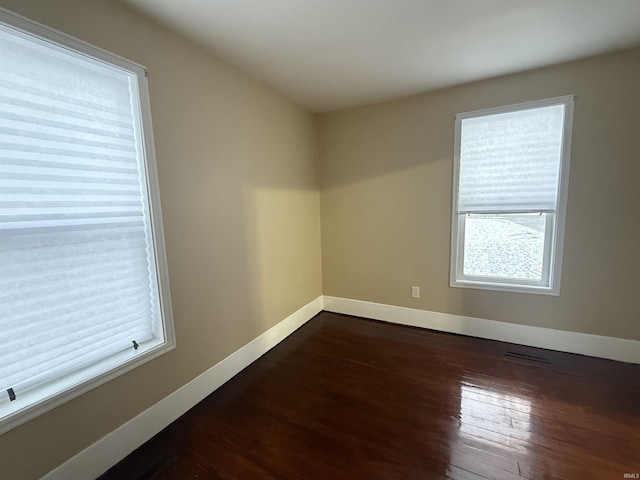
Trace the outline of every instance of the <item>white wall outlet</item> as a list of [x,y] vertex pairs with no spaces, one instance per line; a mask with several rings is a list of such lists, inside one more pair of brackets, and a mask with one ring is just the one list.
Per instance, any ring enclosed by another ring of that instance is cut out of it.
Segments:
[[420,298],[420,287],[416,286],[412,286],[411,289],[411,294],[412,298]]

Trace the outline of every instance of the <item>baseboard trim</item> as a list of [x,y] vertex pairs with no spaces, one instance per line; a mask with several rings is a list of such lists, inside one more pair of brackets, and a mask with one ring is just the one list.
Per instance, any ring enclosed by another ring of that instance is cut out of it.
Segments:
[[405,325],[418,327],[494,340],[614,360],[630,363],[640,364],[640,341],[572,332],[489,320],[376,303],[330,296],[323,296],[323,307],[325,311],[351,315]]
[[43,477],[42,480],[75,480],[96,478],[155,435],[279,343],[312,318],[322,310],[322,297],[318,297],[209,369],[162,400],[82,451]]

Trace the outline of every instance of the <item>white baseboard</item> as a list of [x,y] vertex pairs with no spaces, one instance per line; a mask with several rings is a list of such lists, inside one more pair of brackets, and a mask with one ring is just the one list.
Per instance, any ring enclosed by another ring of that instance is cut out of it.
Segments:
[[276,345],[312,318],[322,310],[322,297],[318,297],[273,327],[142,413],[132,419],[76,455],[43,477],[42,480],[83,480],[96,478],[155,435]]
[[580,354],[631,363],[640,364],[640,341],[565,331],[496,321],[382,304],[337,297],[323,296],[323,307],[325,311],[351,315],[394,323],[477,337],[542,348]]

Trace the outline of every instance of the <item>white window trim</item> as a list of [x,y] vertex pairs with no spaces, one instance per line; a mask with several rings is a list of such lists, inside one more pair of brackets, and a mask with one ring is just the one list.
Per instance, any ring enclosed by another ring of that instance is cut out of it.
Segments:
[[[157,345],[143,352],[127,351],[67,377],[53,388],[39,388],[37,394],[29,391],[20,400],[20,405],[26,405],[0,419],[0,435],[36,417],[150,361],[171,350],[176,346],[163,227],[151,116],[147,75],[145,67],[102,49],[19,15],[0,7],[0,21],[23,32],[67,48],[74,51],[119,67],[137,75],[140,106],[140,117],[133,120],[140,123],[146,175],[146,187],[155,251],[155,255],[164,342]],[[65,389],[60,391],[60,384]]]
[[[457,114],[455,120],[452,202],[451,232],[450,287],[522,293],[539,294],[558,296],[560,292],[561,276],[568,195],[569,171],[571,152],[571,141],[573,125],[574,95],[567,95],[545,99]],[[464,119],[550,106],[565,105],[563,134],[560,159],[559,189],[557,209],[555,213],[552,227],[555,234],[545,236],[545,254],[549,253],[544,262],[549,264],[549,272],[548,287],[546,281],[537,283],[518,280],[511,281],[500,278],[477,278],[461,275],[463,250],[461,243],[462,233],[460,216],[458,212],[458,191],[460,163],[461,124]]]

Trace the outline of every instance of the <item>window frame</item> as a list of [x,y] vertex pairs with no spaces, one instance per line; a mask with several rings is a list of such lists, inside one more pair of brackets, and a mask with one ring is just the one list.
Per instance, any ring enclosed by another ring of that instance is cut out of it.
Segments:
[[131,350],[111,357],[90,367],[64,377],[63,381],[55,381],[52,385],[40,387],[23,395],[20,405],[24,405],[0,418],[0,435],[26,422],[154,359],[174,349],[176,345],[163,227],[153,133],[149,93],[146,68],[141,65],[0,7],[0,22],[7,27],[82,55],[134,74],[137,79],[138,111],[133,120],[139,127],[142,148],[140,169],[144,172],[144,188],[146,192],[155,258],[156,275],[160,308],[160,320],[164,341],[140,353]]
[[[575,95],[567,95],[557,97],[460,113],[455,115],[451,232],[450,275],[450,287],[522,293],[539,294],[558,296],[560,292],[561,276],[568,195],[569,169]],[[484,277],[464,275],[463,269],[465,221],[467,214],[458,213],[462,122],[467,119],[559,105],[563,105],[564,109],[563,128],[561,145],[557,203],[555,212],[547,213],[544,244],[542,281],[531,281],[520,279],[509,279],[498,277]]]

